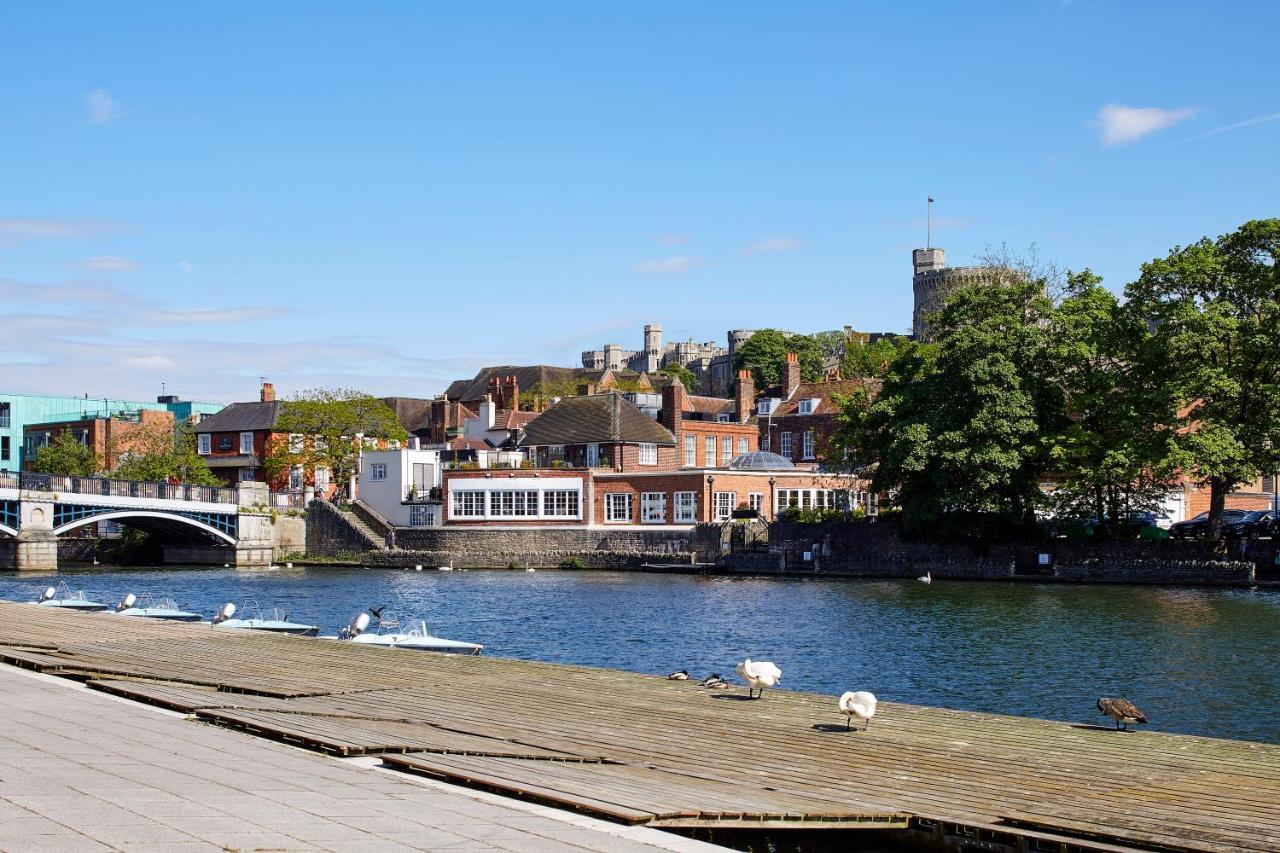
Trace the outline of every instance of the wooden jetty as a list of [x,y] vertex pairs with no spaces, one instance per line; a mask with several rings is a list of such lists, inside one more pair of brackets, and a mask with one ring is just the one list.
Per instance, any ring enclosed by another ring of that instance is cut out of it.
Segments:
[[860,829],[900,830],[970,850],[1069,851],[1280,851],[1280,746],[1147,732],[1124,734],[1093,726],[884,703],[868,731],[846,732],[833,697],[777,690],[756,701],[745,700],[745,691],[710,691],[695,683],[609,670],[481,657],[454,656],[95,614],[65,613],[24,604],[0,603],[0,662],[80,679],[101,690],[192,714],[202,720],[337,755],[380,755],[390,767],[630,823],[673,828]]

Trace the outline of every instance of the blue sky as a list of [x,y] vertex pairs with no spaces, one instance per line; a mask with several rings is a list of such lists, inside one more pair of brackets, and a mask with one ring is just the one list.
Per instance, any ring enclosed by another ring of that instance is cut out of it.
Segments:
[[577,363],[580,351],[611,341],[638,348],[642,323],[661,322],[669,339],[720,340],[728,328],[906,330],[911,316],[910,249],[923,244],[926,195],[936,198],[934,242],[958,265],[1003,242],[1072,268],[1091,267],[1119,290],[1143,261],[1253,218],[1279,215],[1280,96],[1273,57],[1280,5],[1272,3],[1031,2],[978,4],[732,3],[42,4],[8,8],[0,35],[0,336],[0,389],[151,397],[161,388],[195,399],[251,399],[262,375],[286,392],[324,384],[427,397],[486,363]]

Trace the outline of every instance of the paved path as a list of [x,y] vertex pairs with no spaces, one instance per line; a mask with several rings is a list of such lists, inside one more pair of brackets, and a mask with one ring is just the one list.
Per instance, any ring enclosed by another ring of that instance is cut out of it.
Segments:
[[565,851],[675,851],[693,853],[722,849],[649,828],[628,827],[375,769],[376,759],[348,760],[328,758],[204,724],[87,689],[73,683],[0,665],[0,851],[101,851],[336,850]]

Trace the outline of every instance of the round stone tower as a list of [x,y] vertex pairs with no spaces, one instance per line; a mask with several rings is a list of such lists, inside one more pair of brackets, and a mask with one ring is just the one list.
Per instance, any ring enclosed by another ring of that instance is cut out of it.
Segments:
[[644,354],[646,367],[644,371],[651,374],[656,372],[661,365],[662,345],[662,327],[657,324],[646,324],[644,328]]

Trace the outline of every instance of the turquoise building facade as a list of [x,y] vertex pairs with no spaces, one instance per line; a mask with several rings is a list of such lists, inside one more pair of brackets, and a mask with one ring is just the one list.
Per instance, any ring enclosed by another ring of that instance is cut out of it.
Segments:
[[224,404],[184,401],[172,396],[159,397],[155,402],[102,398],[17,394],[0,392],[0,470],[22,471],[24,427],[28,425],[76,421],[144,410],[168,411],[173,412],[175,423],[190,422],[204,415],[214,414],[224,408]]

